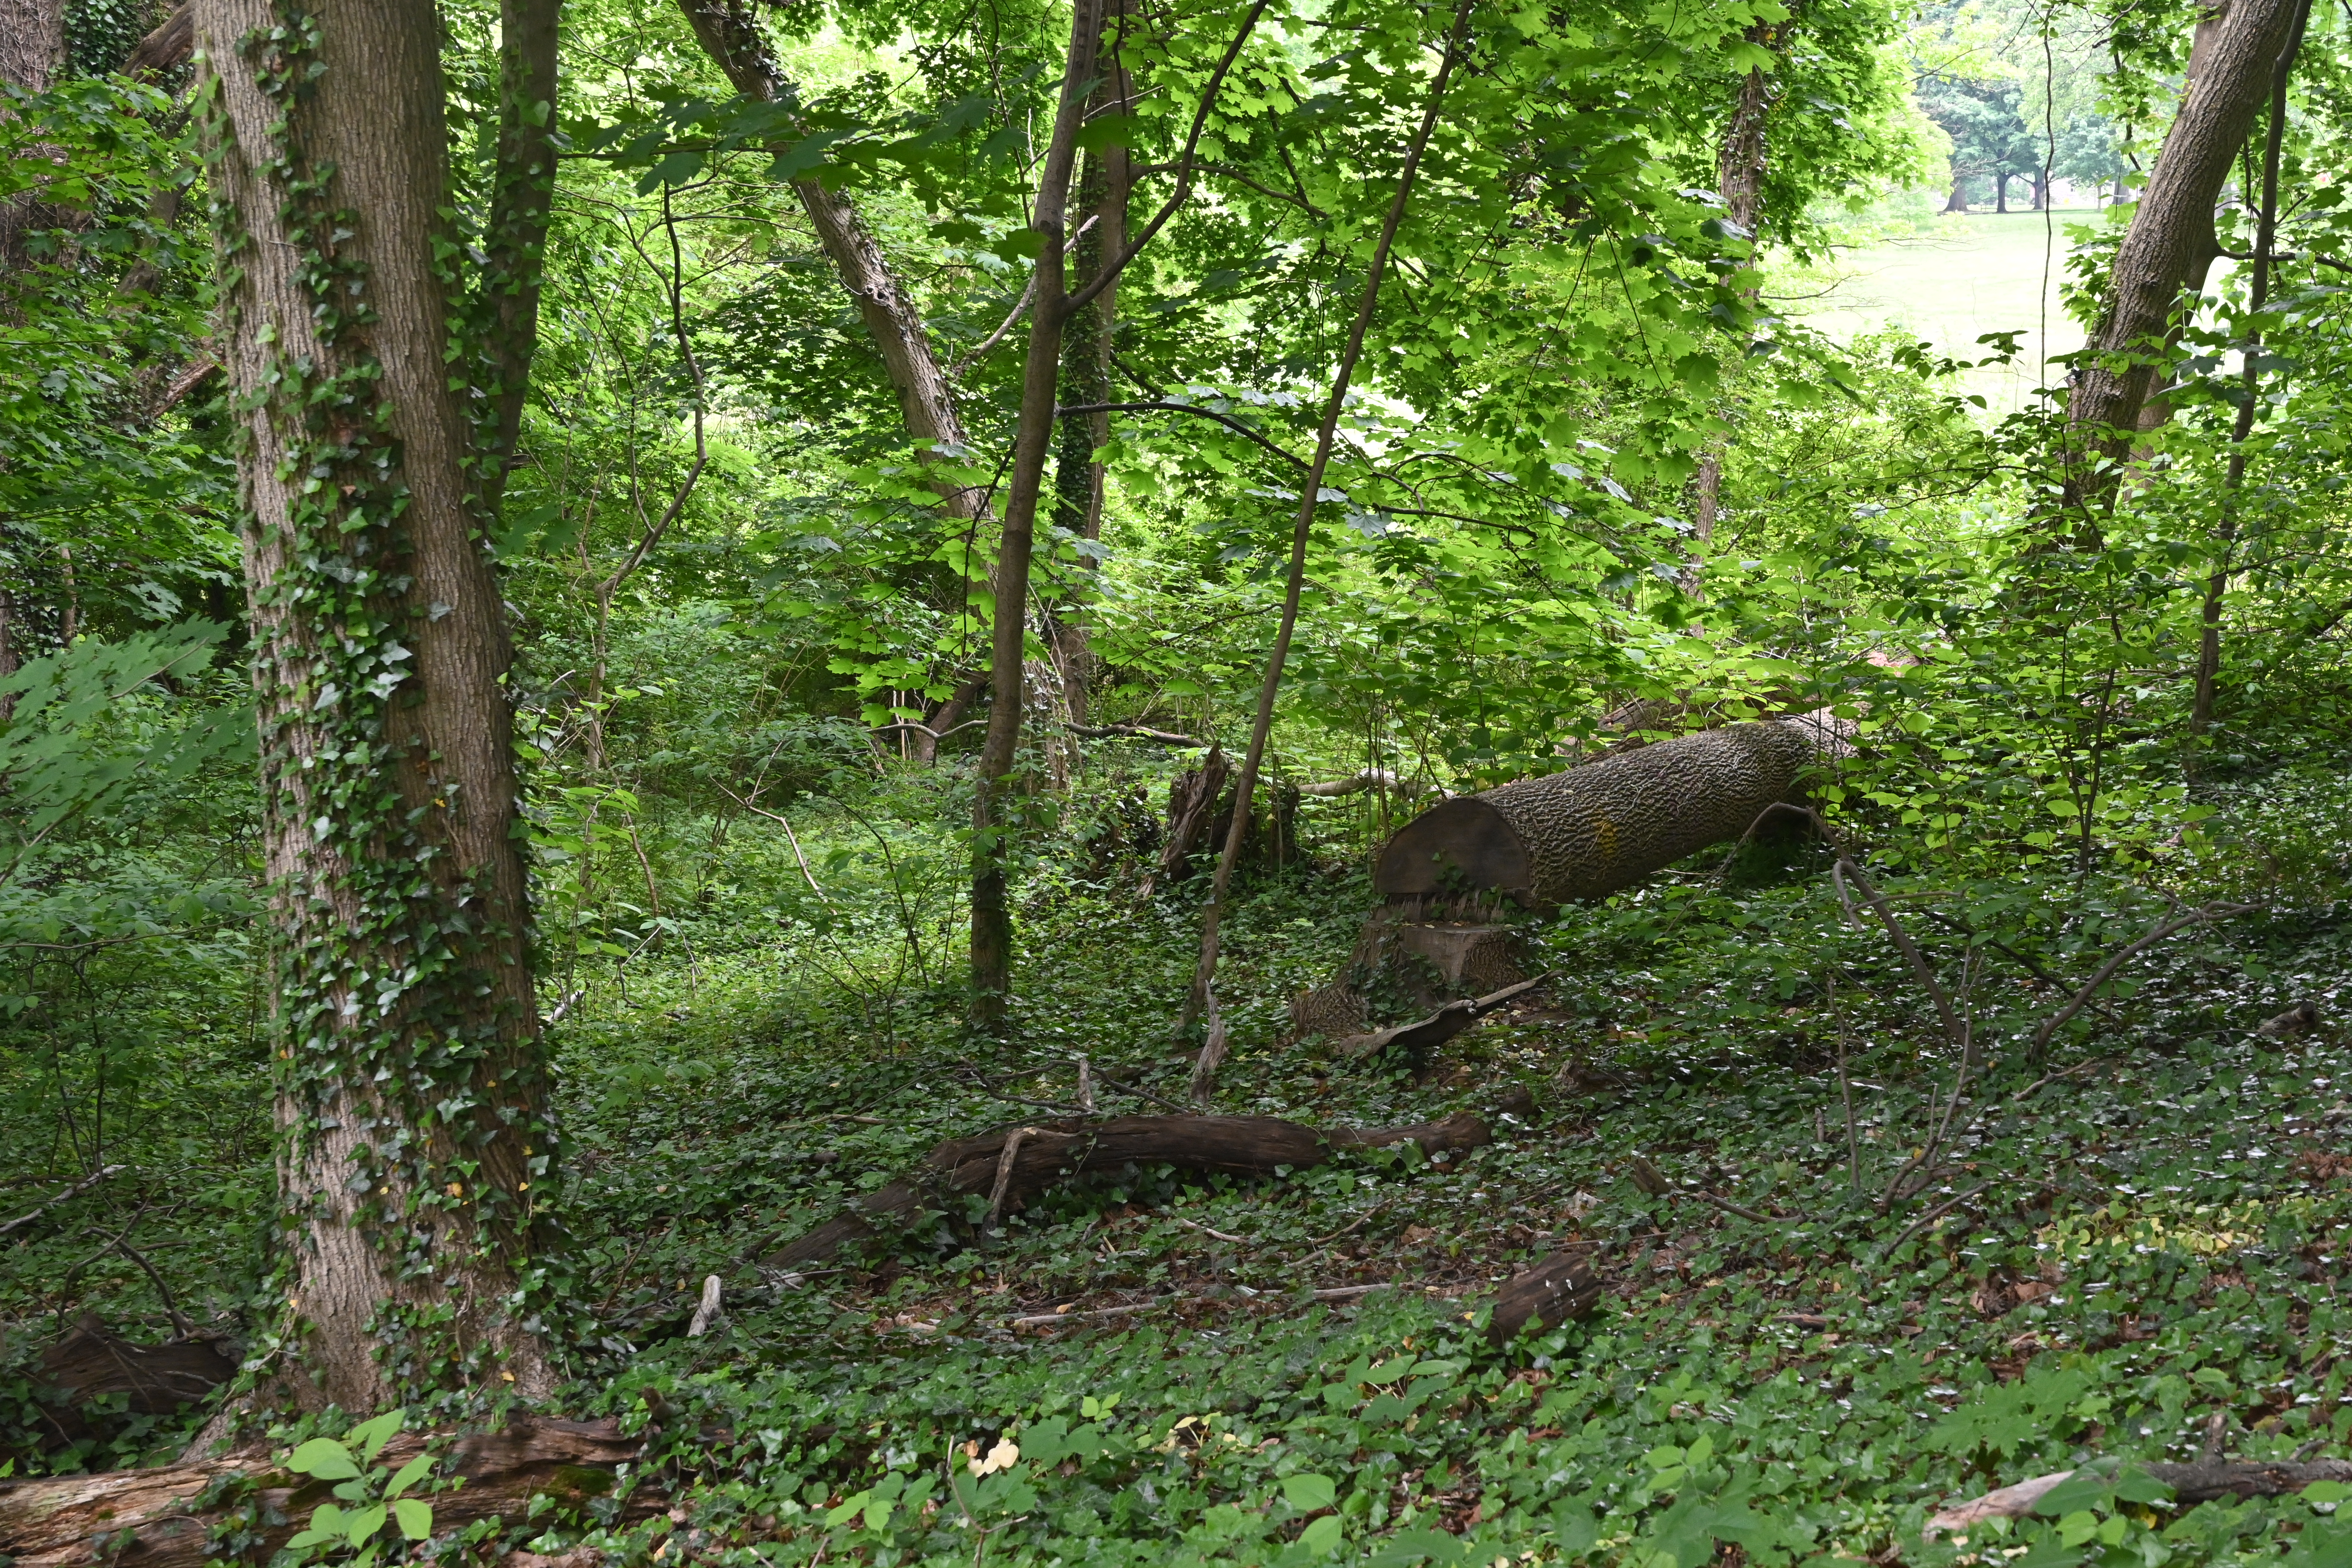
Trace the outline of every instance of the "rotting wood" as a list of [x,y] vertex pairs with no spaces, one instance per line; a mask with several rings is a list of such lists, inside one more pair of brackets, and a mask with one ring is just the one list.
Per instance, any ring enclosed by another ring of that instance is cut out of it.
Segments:
[[[2306,1462],[2203,1459],[2192,1463],[2152,1462],[2135,1467],[2172,1490],[2174,1503],[2188,1506],[2228,1497],[2237,1499],[2284,1495],[2323,1481],[2340,1483],[2352,1481],[2352,1461],[2326,1459]],[[2043,1497],[2077,1473],[2070,1470],[2035,1477],[1941,1510],[1927,1520],[1923,1534],[1932,1537],[1941,1532],[1961,1531],[1993,1518],[2020,1518],[2030,1514]]]
[[[241,1475],[256,1482],[257,1492],[247,1500],[257,1521],[256,1560],[279,1548],[330,1493],[331,1483],[285,1474],[267,1452],[248,1451],[167,1467],[0,1482],[0,1557],[13,1559],[14,1568],[64,1568],[100,1561],[119,1568],[201,1568],[218,1551],[208,1544],[210,1516],[195,1511],[198,1499],[216,1484]],[[465,1478],[463,1488],[432,1496],[436,1532],[441,1535],[494,1515],[520,1521],[537,1495],[575,1508],[614,1490],[617,1468],[639,1457],[643,1440],[622,1435],[614,1418],[590,1423],[519,1416],[499,1433],[461,1436],[447,1448],[441,1473]],[[426,1449],[425,1434],[402,1433],[386,1445],[377,1462],[395,1468]],[[623,1520],[646,1518],[666,1500],[641,1489],[620,1504]]]
[[1482,1017],[1534,989],[1545,976],[1522,981],[1479,997],[1450,1002],[1425,1018],[1340,1040],[1332,1048],[1340,1055],[1360,1058],[1395,1046],[1412,1055],[1425,1053],[1465,1031]]
[[[1192,1171],[1256,1176],[1320,1165],[1338,1152],[1391,1147],[1412,1142],[1431,1156],[1473,1150],[1492,1141],[1485,1121],[1464,1111],[1435,1122],[1384,1130],[1318,1129],[1273,1118],[1177,1115],[1075,1120],[1010,1128],[943,1142],[932,1150],[915,1173],[864,1196],[845,1212],[759,1258],[761,1268],[786,1272],[829,1261],[843,1246],[871,1239],[878,1224],[904,1221],[967,1194],[992,1194],[1003,1167],[1003,1212],[1017,1212],[1051,1187],[1076,1176],[1160,1163]],[[1009,1166],[1004,1162],[1007,1142],[1018,1131],[1021,1140]]]
[[210,1338],[190,1336],[153,1346],[131,1342],[109,1331],[94,1313],[84,1313],[70,1331],[42,1352],[40,1380],[59,1391],[62,1398],[37,1405],[50,1436],[68,1444],[96,1435],[86,1407],[110,1396],[123,1396],[122,1409],[134,1415],[166,1415],[204,1399],[236,1374],[236,1361]]

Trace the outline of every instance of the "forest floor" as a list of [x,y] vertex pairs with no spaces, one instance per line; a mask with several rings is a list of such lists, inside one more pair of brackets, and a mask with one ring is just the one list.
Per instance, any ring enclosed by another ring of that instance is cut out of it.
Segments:
[[[2166,904],[2150,881],[2047,867],[1990,883],[1876,870],[1990,1058],[1963,1084],[1925,1191],[1886,1196],[1951,1107],[1955,1056],[1885,933],[1845,924],[1817,866],[1739,883],[1706,856],[1635,892],[1530,931],[1547,985],[1422,1059],[1345,1059],[1319,1039],[1283,1042],[1284,999],[1336,971],[1370,900],[1360,875],[1299,869],[1254,885],[1230,925],[1223,987],[1236,1041],[1213,1109],[1331,1127],[1393,1127],[1465,1110],[1488,1118],[1493,1143],[1440,1163],[1406,1147],[1247,1182],[1145,1169],[1067,1184],[989,1232],[979,1196],[868,1255],[783,1279],[751,1261],[917,1163],[939,1141],[1040,1120],[1074,1098],[1081,1050],[1109,1112],[1165,1110],[1108,1080],[1181,1100],[1188,1065],[1168,1044],[1192,955],[1196,887],[1139,901],[1131,886],[1041,870],[1024,920],[1023,1005],[1009,1041],[975,1043],[957,1026],[947,908],[842,932],[777,928],[747,858],[668,943],[604,974],[560,1032],[582,1332],[571,1409],[638,1426],[665,1407],[662,1458],[637,1477],[674,1505],[642,1525],[526,1524],[512,1539],[540,1553],[602,1547],[620,1564],[1571,1563],[1680,1568],[1807,1561],[2137,1565],[2286,1560],[2296,1568],[2352,1563],[2330,1514],[2346,1489],[2176,1510],[2082,1488],[2059,1514],[1928,1542],[1921,1527],[1938,1506],[2069,1467],[2195,1457],[2218,1416],[2223,1450],[2250,1458],[2342,1452],[2352,1429],[2352,1314],[2336,1296],[2352,1220],[2352,1042],[2337,1009],[2352,961],[2346,785],[2328,770],[2263,788],[2272,831],[2213,849],[2207,866],[2267,868],[2266,907],[2152,946],[2033,1063],[2025,1037]],[[1482,1309],[1513,1271],[1565,1250],[1606,1284],[1588,1319],[1494,1348]],[[221,1215],[266,1213],[268,1164],[249,1151],[216,1178]],[[135,1335],[144,1277],[124,1265],[99,1306]],[[2189,902],[2250,892],[2184,861],[2163,879]],[[721,1278],[724,1311],[702,1338],[685,1332],[706,1275]],[[157,1254],[170,1269],[247,1267],[226,1247]],[[61,1269],[92,1244],[65,1234],[16,1256]],[[2263,1036],[2257,1026],[2311,999],[2317,1026]],[[186,1433],[149,1424],[139,1458],[165,1458]],[[849,873],[803,825],[829,891]],[[1940,914],[1995,936],[1969,958]]]
[[[1559,981],[1420,1061],[1336,1059],[1321,1041],[1278,1044],[1279,998],[1336,966],[1367,901],[1360,881],[1307,875],[1259,889],[1230,937],[1239,1043],[1216,1108],[1330,1126],[1385,1126],[1478,1111],[1496,1141],[1444,1163],[1407,1149],[1248,1183],[1146,1170],[1066,1187],[993,1233],[948,1220],[905,1237],[888,1260],[780,1280],[743,1262],[913,1163],[938,1140],[1039,1118],[1075,1093],[1074,1055],[1173,1097],[1185,1069],[1164,1043],[1189,954],[1190,900],[1074,890],[1034,910],[1020,1046],[972,1049],[934,1008],[915,1004],[891,1026],[781,998],[773,968],[701,956],[689,999],[682,963],[567,1037],[583,1144],[582,1215],[605,1311],[598,1408],[635,1414],[649,1385],[732,1437],[686,1457],[696,1480],[674,1526],[699,1562],[1405,1563],[2014,1561],[2026,1568],[2289,1559],[2308,1568],[2352,1560],[2328,1517],[2345,1489],[2182,1510],[2077,1495],[2058,1517],[1980,1528],[1972,1542],[1922,1538],[1938,1505],[2093,1461],[2196,1458],[2216,1416],[2231,1455],[2336,1454],[2352,1426],[2352,1318],[2336,1292],[2352,1217],[2352,1041],[2332,1023],[2282,1039],[2254,1026],[2304,997],[2329,1017],[2352,948],[2341,902],[2312,898],[2158,948],[2037,1067],[1990,1021],[2047,1016],[2066,993],[2016,971],[1981,970],[1971,1007],[1993,1062],[1965,1086],[1927,1191],[1884,1197],[1949,1100],[1951,1060],[1914,1044],[1932,1016],[1889,953],[1850,969],[1861,992],[1790,991],[1738,954],[1814,944],[1832,909],[1816,877],[1742,893],[1696,872],[1545,933]],[[1608,1282],[1589,1320],[1496,1351],[1481,1332],[1483,1301],[1517,1268],[1565,1249]],[[679,1338],[705,1272],[726,1280],[726,1316],[707,1338]],[[672,1521],[590,1539],[641,1558]],[[1393,1288],[1332,1303],[1310,1292],[1378,1282]],[[1496,1114],[1514,1089],[1537,1108]]]

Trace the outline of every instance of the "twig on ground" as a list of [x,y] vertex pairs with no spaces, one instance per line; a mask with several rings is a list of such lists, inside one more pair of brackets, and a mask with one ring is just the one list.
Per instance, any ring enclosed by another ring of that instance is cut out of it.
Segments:
[[1917,1218],[1879,1254],[1882,1259],[1890,1257],[1904,1245],[1958,1205],[1979,1195],[1998,1183],[1988,1181],[1930,1209]]
[[1176,1216],[1171,1215],[1172,1222],[1181,1226],[1199,1232],[1225,1242],[1240,1245],[1247,1245],[1247,1238],[1220,1231],[1207,1226]]
[[33,1223],[49,1209],[86,1192],[129,1168],[127,1164],[119,1163],[105,1166],[37,1205],[32,1209],[14,1219],[0,1224],[0,1235],[6,1235]]
[[2258,910],[2260,905],[2214,903],[2166,921],[2140,939],[2116,952],[2070,1000],[2038,1028],[2028,1046],[2028,1059],[2039,1063],[2051,1037],[2081,1011],[2126,963],[2157,942],[2189,927]]
[[1681,1191],[1678,1195],[1695,1198],[1725,1212],[1759,1223],[1769,1224],[1780,1223],[1774,1216],[1748,1208],[1731,1200],[1704,1190]]
[[1000,1222],[1020,1145],[1025,1139],[1039,1134],[1040,1129],[1025,1126],[1011,1130],[1004,1136],[984,1223],[985,1228],[994,1230]]
[[721,1277],[710,1273],[702,1282],[698,1303],[686,1333],[687,1338],[703,1338],[720,1312],[723,1288]]

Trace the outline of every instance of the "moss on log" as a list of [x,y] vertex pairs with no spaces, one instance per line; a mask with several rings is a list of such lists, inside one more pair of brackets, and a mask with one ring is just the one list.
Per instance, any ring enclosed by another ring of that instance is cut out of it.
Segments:
[[1742,836],[1768,806],[1787,797],[1821,751],[1820,732],[1803,722],[1775,721],[1734,725],[1644,747],[1579,768],[1441,803],[1392,837],[1375,867],[1375,889],[1392,900],[1418,900],[1484,890],[1505,892],[1528,907],[1550,907],[1619,891],[1700,848]]

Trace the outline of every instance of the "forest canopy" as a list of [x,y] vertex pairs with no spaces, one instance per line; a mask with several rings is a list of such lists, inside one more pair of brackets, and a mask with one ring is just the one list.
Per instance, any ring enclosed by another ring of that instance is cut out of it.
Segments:
[[[0,1561],[812,1564],[821,1562],[1621,1563],[2352,1563],[2345,1318],[2352,788],[2350,10],[2298,0],[0,0]],[[1975,341],[1923,336],[1929,291],[1849,331],[1822,300],[1893,258],[1929,257]]]

